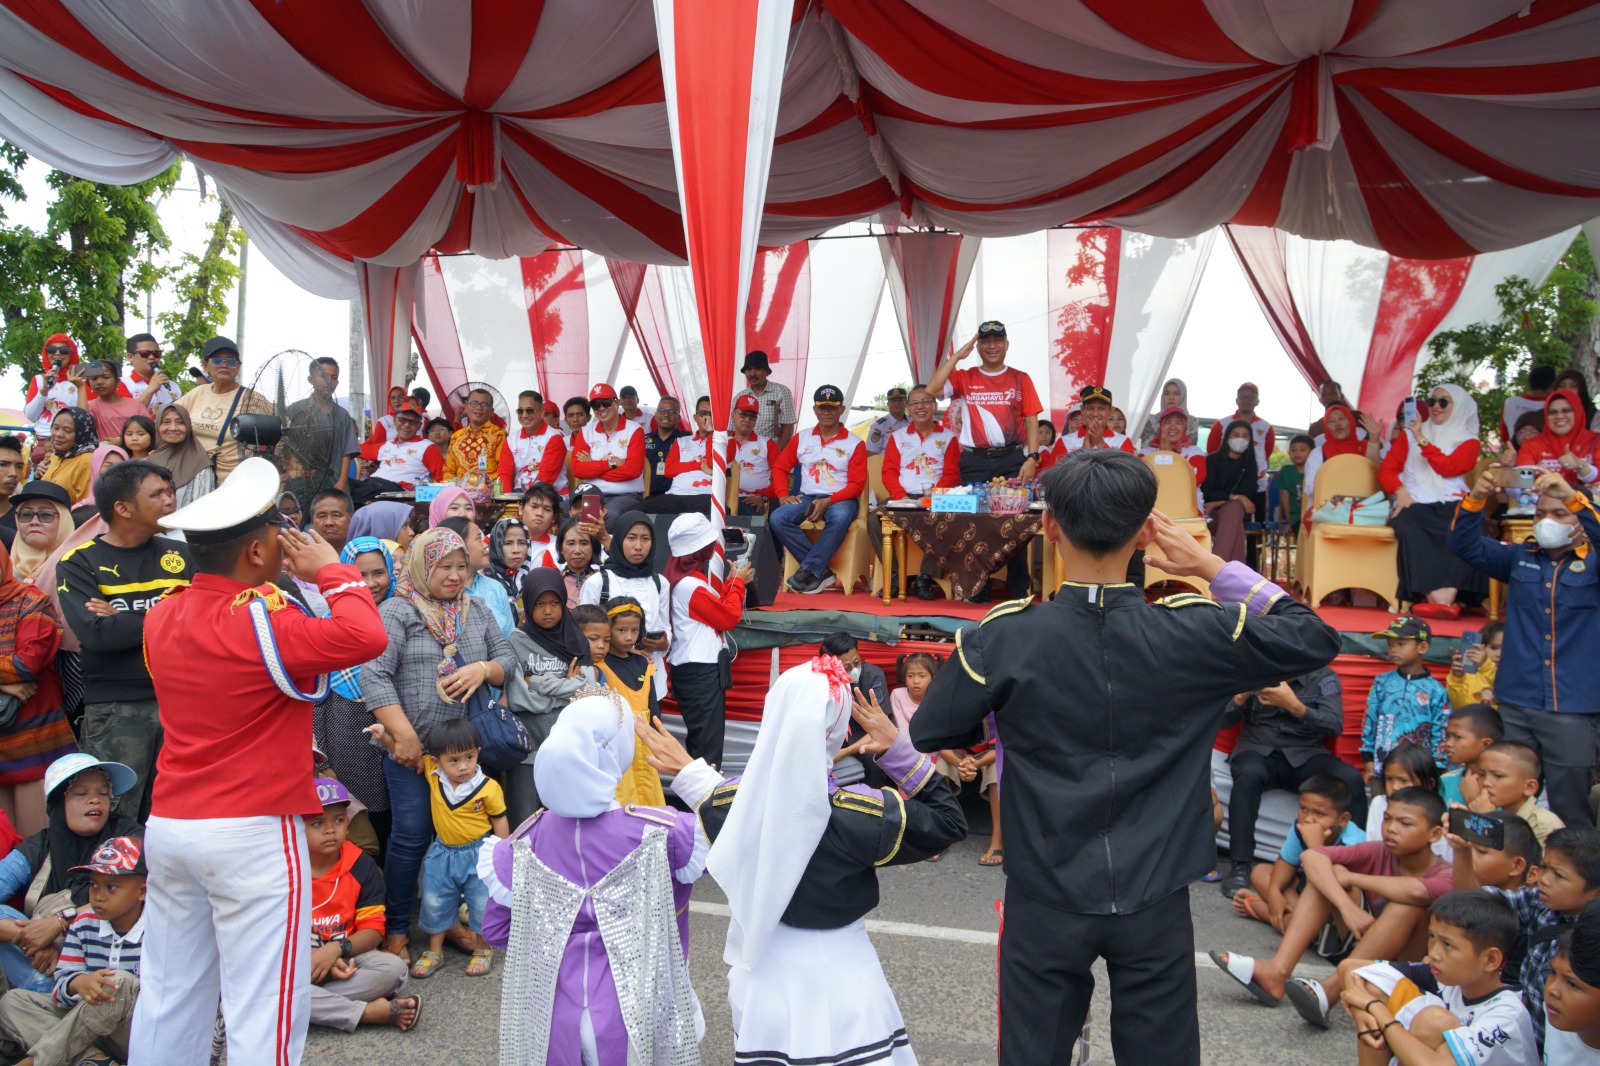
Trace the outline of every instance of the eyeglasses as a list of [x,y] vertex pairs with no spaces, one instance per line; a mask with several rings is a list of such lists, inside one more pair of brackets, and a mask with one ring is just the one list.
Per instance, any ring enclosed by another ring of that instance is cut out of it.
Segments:
[[518,415],[529,414],[541,414],[543,409],[531,407],[519,407],[515,409]]
[[491,401],[473,400],[467,400],[465,406],[477,409],[482,409],[492,407]]
[[591,401],[592,408],[601,409],[609,408],[615,405],[615,401],[610,399],[599,399]]
[[909,401],[907,407],[930,407],[935,406],[935,400],[925,398]]
[[1426,406],[1441,408],[1448,408],[1451,404],[1451,399],[1447,397],[1431,397],[1425,400]]
[[16,517],[18,524],[24,524],[36,522],[43,523],[48,523],[56,521],[60,515],[55,509],[50,510],[30,511],[19,511]]
[[241,364],[241,360],[237,357],[212,356],[207,361],[209,364],[220,367],[238,368]]
[[69,346],[63,346],[58,345],[54,346],[47,346],[45,350],[47,354],[54,355],[65,355],[70,354],[71,350]]

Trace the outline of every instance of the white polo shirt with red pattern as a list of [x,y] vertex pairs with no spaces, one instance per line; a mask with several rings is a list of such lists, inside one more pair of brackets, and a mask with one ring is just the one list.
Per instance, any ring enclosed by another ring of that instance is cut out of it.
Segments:
[[814,427],[791,438],[775,465],[773,472],[774,481],[780,485],[787,484],[790,472],[798,463],[801,472],[800,491],[801,496],[828,496],[833,503],[859,499],[865,487],[867,478],[865,443],[841,424],[835,436],[825,440],[821,436],[819,427]]
[[954,487],[960,484],[959,465],[960,444],[956,433],[941,425],[934,425],[925,436],[912,424],[890,433],[885,446],[882,477],[892,499],[923,496],[935,487]]

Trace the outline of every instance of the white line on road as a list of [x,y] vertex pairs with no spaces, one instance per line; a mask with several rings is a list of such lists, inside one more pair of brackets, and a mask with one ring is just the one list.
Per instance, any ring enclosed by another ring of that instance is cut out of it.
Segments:
[[[865,923],[869,933],[913,937],[994,947],[998,941],[998,933],[988,931],[870,919]],[[691,912],[727,919],[731,916],[731,909],[725,904],[697,901],[690,901],[689,908]],[[1197,968],[1202,972],[1222,973],[1205,952],[1196,952],[1194,956]],[[1316,979],[1326,976],[1331,970],[1325,968],[1309,967],[1303,965],[1295,969],[1296,975]]]

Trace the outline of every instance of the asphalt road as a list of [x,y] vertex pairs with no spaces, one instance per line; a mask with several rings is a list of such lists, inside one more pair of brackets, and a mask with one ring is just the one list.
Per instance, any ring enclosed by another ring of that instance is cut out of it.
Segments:
[[[967,806],[973,834],[938,862],[881,871],[882,903],[869,919],[876,923],[902,923],[873,932],[873,939],[904,1016],[919,1062],[926,1066],[962,1066],[995,1061],[995,901],[1003,896],[1004,873],[976,865],[988,839],[987,807]],[[1190,893],[1196,933],[1198,991],[1204,1063],[1262,1066],[1345,1066],[1354,1061],[1354,1028],[1337,1010],[1332,1032],[1310,1029],[1287,1003],[1272,1011],[1261,1007],[1203,956],[1208,949],[1229,949],[1259,957],[1271,953],[1277,937],[1266,925],[1237,919],[1214,885],[1197,884]],[[448,1061],[466,1066],[491,1066],[497,1061],[500,957],[491,977],[468,979],[463,973],[467,958],[446,948],[446,968],[411,987],[424,995],[424,1013],[418,1028],[405,1036],[387,1028],[364,1028],[353,1035],[313,1028],[304,1062],[320,1066],[393,1066],[397,1063]],[[732,1062],[732,1036],[721,955],[727,926],[721,893],[708,875],[696,885],[691,920],[691,971],[708,1027],[701,1054],[707,1066]],[[1114,1063],[1109,1040],[1109,1001],[1101,972],[1091,1019],[1094,1066]],[[1303,965],[1299,972],[1317,977],[1328,970],[1319,959]]]

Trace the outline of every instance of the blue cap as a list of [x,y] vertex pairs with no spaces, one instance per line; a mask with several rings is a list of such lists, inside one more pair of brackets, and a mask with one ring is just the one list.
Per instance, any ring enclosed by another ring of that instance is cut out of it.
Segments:
[[98,760],[89,754],[78,752],[61,757],[50,764],[45,773],[45,794],[47,798],[69,780],[86,770],[100,767],[109,777],[113,797],[132,790],[137,784],[137,774],[128,766],[122,763]]

